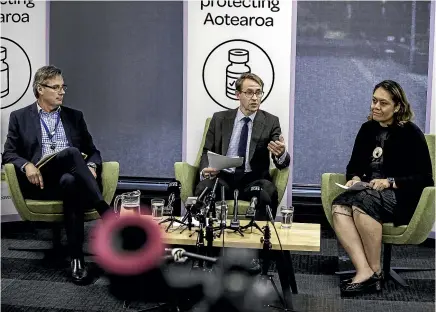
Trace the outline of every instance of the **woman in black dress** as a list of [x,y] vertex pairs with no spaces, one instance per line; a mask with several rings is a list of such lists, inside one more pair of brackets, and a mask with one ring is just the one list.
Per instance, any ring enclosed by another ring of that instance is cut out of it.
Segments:
[[362,125],[357,135],[349,164],[346,169],[347,186],[351,187],[358,182],[367,187],[360,188],[355,186],[356,190],[348,190],[336,197],[333,201],[332,211],[333,215],[333,227],[340,242],[350,257],[356,271],[354,278],[344,281],[341,285],[341,291],[345,294],[353,294],[358,292],[380,290],[383,276],[380,264],[382,233],[382,223],[387,222],[393,222],[395,226],[408,224],[415,210],[423,189],[433,184],[431,160],[424,135],[420,129],[411,121],[413,113],[403,90],[399,84],[389,79],[378,84],[374,88],[368,121]]

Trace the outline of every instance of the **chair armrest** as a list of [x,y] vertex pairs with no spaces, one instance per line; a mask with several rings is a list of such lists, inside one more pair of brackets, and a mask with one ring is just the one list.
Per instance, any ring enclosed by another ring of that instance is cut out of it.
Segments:
[[30,212],[27,207],[27,205],[24,198],[20,188],[14,165],[12,164],[5,164],[4,169],[6,180],[11,198],[13,203],[19,214],[22,220],[30,220]]
[[181,194],[180,196],[183,203],[185,203],[188,197],[193,196],[194,189],[195,183],[199,178],[198,174],[199,168],[191,165],[185,162],[177,162],[174,164],[175,176],[176,180],[180,181],[181,185]]
[[110,162],[103,162],[102,167],[102,187],[103,185],[102,195],[105,201],[110,205],[116,190],[119,176],[119,163],[114,161]]
[[[419,244],[426,240],[434,224],[435,220],[435,187],[431,186],[423,189],[419,202],[410,222],[409,223],[406,230],[402,235],[402,240],[401,244]],[[390,243],[389,238],[383,235],[383,242]],[[395,238],[394,244],[399,244],[398,237]]]
[[335,183],[346,184],[346,177],[344,174],[334,173],[322,173],[321,190],[321,195],[322,205],[326,216],[331,226],[332,224],[332,217],[331,208],[334,198],[340,194],[345,190],[335,185]]
[[280,205],[280,201],[281,202],[288,184],[289,174],[289,167],[280,170],[276,168],[271,168],[270,170],[270,174],[272,178],[272,181],[276,187],[278,192],[278,202]]

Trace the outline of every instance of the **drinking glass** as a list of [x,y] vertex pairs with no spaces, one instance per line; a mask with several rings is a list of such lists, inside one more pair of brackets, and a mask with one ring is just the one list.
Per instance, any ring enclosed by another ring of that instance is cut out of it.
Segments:
[[292,206],[288,207],[281,207],[281,215],[282,217],[281,228],[287,229],[291,228],[292,224],[294,211],[294,207]]
[[163,214],[163,210],[165,202],[165,200],[161,199],[153,199],[151,200],[152,218],[155,220],[159,220],[162,218]]

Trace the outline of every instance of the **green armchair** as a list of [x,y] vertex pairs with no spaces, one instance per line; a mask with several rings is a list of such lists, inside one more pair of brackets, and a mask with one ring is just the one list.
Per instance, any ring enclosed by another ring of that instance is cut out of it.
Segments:
[[[194,165],[191,165],[185,162],[176,162],[174,166],[176,179],[180,181],[182,186],[181,189],[181,201],[186,202],[187,198],[193,196],[194,189],[199,180],[199,168],[203,147],[211,118],[207,118],[204,129],[202,141]],[[289,168],[287,168],[280,170],[276,168],[271,168],[270,173],[274,183],[278,191],[278,199],[280,204],[288,183],[289,175]],[[245,201],[238,201],[239,207],[238,214],[244,215],[249,206],[249,202]],[[229,215],[233,213],[233,200],[227,201],[229,211]]]
[[[38,222],[44,222],[53,223],[58,225],[63,219],[63,205],[62,201],[54,200],[33,200],[24,198],[19,185],[14,165],[12,164],[6,164],[4,167],[4,171],[10,194],[15,207],[23,221]],[[103,187],[102,194],[105,201],[110,204],[115,193],[117,186],[119,174],[119,162],[104,162],[102,165],[102,185]],[[97,219],[100,217],[96,210],[93,209],[85,211],[84,220],[89,221]],[[60,226],[54,226],[53,238],[54,248],[59,247],[60,241]],[[9,248],[16,250],[29,250],[27,249]]]
[[[434,270],[432,269],[406,268],[390,267],[392,245],[419,244],[423,242],[428,236],[435,222],[435,187],[431,186],[424,189],[415,212],[409,224],[396,227],[391,223],[387,223],[383,224],[383,229],[382,240],[384,244],[383,259],[383,267],[386,277],[392,278],[403,286],[407,286],[407,283],[394,271],[411,271]],[[335,183],[346,184],[346,179],[344,174],[332,173],[324,173],[322,176],[321,189],[321,196],[323,208],[328,221],[332,226],[332,216],[331,209],[333,199],[344,190],[336,186]],[[431,158],[432,163],[433,177],[436,178],[435,165],[435,135],[425,135]],[[343,272],[336,272],[339,274],[346,274],[354,272],[352,271],[347,271]]]

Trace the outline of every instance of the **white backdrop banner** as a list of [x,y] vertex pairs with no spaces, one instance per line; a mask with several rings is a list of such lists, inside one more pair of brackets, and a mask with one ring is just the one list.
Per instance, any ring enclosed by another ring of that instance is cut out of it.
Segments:
[[[49,3],[45,1],[0,1],[1,29],[0,56],[1,72],[1,151],[3,152],[7,133],[9,117],[11,112],[28,105],[35,101],[32,89],[32,81],[34,73],[38,68],[47,64],[48,46],[48,37],[47,14]],[[2,216],[4,211],[10,214],[12,203],[8,197],[3,195],[4,188],[2,183]]]
[[[205,120],[217,111],[239,107],[239,103],[235,96],[235,81],[242,73],[251,72],[260,76],[265,84],[261,108],[279,117],[283,136],[288,142],[290,105],[292,26],[292,1],[265,0],[205,0],[185,2],[185,53],[186,82],[185,127],[185,162],[194,163],[201,141]],[[286,193],[284,199],[288,198]]]

